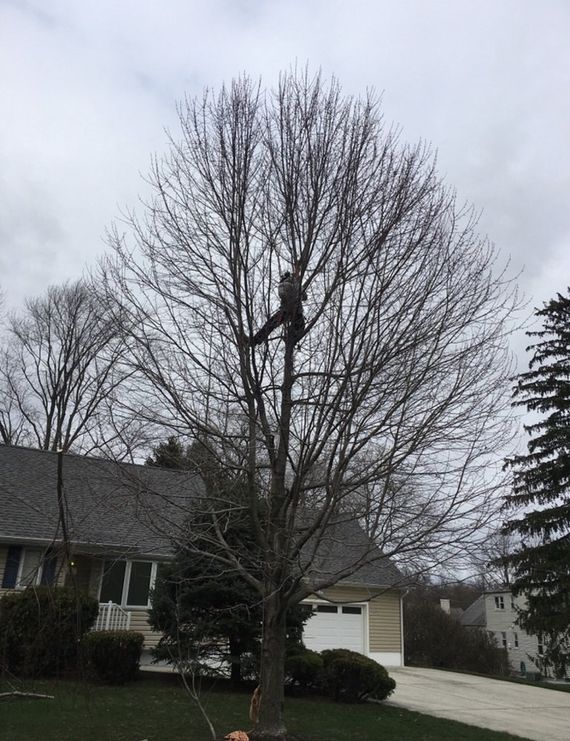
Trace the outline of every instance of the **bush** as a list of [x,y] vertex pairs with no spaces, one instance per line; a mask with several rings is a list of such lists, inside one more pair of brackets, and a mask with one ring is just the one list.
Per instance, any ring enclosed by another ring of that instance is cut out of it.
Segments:
[[385,668],[373,660],[355,652],[344,649],[334,649],[321,652],[324,667],[323,674],[323,690],[337,701],[356,702],[361,701],[368,697],[380,700],[386,699],[394,691],[396,684],[394,680],[390,678]]
[[87,634],[83,640],[83,654],[88,671],[93,677],[107,684],[122,684],[135,678],[139,669],[140,659],[144,638],[143,634],[130,631],[98,631]]
[[70,589],[41,586],[29,587],[24,591],[7,594],[0,599],[0,669],[21,676],[46,676],[61,675],[77,666],[79,641],[84,633],[90,629],[96,619],[99,610],[97,600]]
[[404,607],[404,633],[405,661],[407,665],[423,666],[473,672],[492,675],[509,675],[509,663],[506,650],[498,646],[493,636],[481,629],[465,627],[454,617],[444,612],[438,604],[411,599]]
[[285,667],[286,675],[290,680],[304,689],[318,687],[321,683],[323,667],[323,659],[317,652],[306,649],[302,649],[297,653],[291,655],[286,658]]

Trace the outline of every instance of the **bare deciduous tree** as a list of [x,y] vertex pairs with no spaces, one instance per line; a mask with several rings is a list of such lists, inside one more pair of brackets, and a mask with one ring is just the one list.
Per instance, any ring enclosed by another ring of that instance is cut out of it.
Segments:
[[[28,301],[24,312],[10,318],[6,346],[0,368],[0,382],[3,394],[0,403],[0,429],[4,444],[23,442],[42,449],[76,449],[87,453],[100,447],[105,440],[101,435],[101,413],[112,401],[123,375],[118,368],[122,347],[117,325],[92,287],[82,280],[72,284],[50,287],[45,296]],[[108,415],[105,414],[108,438],[115,435],[108,432]]]
[[[462,208],[437,176],[432,155],[425,146],[401,146],[396,131],[385,130],[376,99],[355,100],[343,97],[337,83],[294,73],[282,76],[277,91],[266,93],[246,79],[180,107],[181,140],[172,138],[168,156],[154,162],[150,179],[154,192],[142,220],[131,215],[129,235],[111,234],[116,254],[104,267],[111,297],[120,297],[120,314],[129,319],[132,368],[142,380],[133,396],[148,417],[177,433],[200,439],[224,469],[249,486],[246,503],[211,487],[185,547],[207,550],[258,588],[264,608],[261,678],[263,695],[257,738],[282,738],[286,733],[282,713],[286,607],[348,575],[379,556],[444,563],[454,558],[495,511],[496,478],[490,465],[509,432],[505,379],[509,371],[505,337],[514,296],[502,273],[494,273],[494,250],[477,235],[474,214]],[[263,559],[263,577],[224,538],[224,523],[230,509],[246,509]],[[277,278],[288,271],[294,297],[277,296]],[[357,539],[354,521],[366,529],[369,540]]]
[[[6,381],[5,374],[0,371],[0,443],[9,445],[12,444],[18,444],[22,431],[22,421],[20,415],[15,412],[15,400]],[[0,348],[0,367],[5,368],[9,368],[10,360],[5,350]],[[0,289],[0,310],[4,309],[4,294]]]
[[26,440],[24,420],[18,409],[17,399],[13,391],[12,384],[9,380],[13,372],[13,361],[9,354],[6,350],[2,349],[0,359],[0,443],[7,445],[16,445]]
[[507,561],[514,552],[518,544],[517,539],[511,534],[506,534],[498,530],[491,530],[484,541],[470,554],[470,567],[473,572],[473,577],[483,590],[499,587],[510,587],[512,583],[512,570]]

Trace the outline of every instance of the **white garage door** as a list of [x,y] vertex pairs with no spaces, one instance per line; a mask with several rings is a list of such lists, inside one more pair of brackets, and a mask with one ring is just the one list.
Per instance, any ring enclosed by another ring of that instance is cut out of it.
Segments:
[[346,648],[364,654],[364,607],[355,605],[327,605],[313,605],[313,615],[306,624],[303,635],[303,640],[307,648],[316,651],[337,648]]

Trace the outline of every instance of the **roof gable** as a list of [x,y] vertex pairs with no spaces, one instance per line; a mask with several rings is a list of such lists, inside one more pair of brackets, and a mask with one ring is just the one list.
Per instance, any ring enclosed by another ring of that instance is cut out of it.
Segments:
[[479,627],[486,627],[485,596],[482,595],[466,609],[461,616],[460,621],[464,626]]

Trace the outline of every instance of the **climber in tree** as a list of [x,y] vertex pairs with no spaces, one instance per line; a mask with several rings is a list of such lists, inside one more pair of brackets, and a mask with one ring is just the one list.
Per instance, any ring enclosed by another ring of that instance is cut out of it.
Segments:
[[293,273],[285,272],[281,277],[278,287],[278,293],[280,301],[280,307],[255,334],[251,340],[251,345],[256,346],[267,341],[271,333],[278,327],[286,323],[290,323],[295,343],[303,336],[305,325],[302,303],[306,299],[306,295],[301,286],[299,266],[296,266]]

